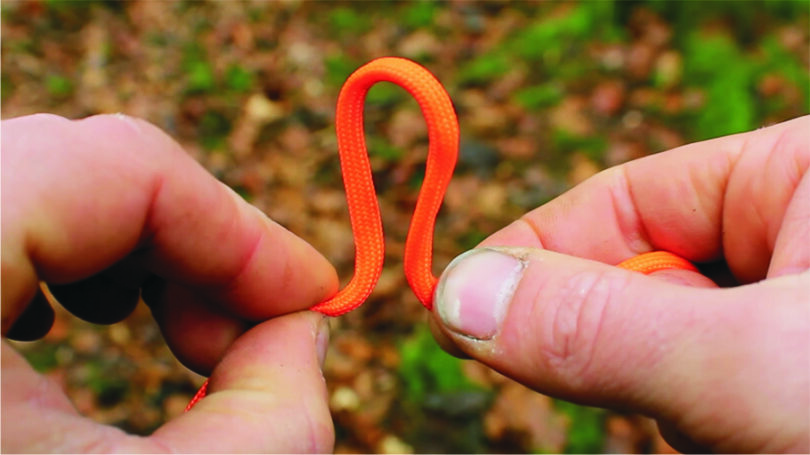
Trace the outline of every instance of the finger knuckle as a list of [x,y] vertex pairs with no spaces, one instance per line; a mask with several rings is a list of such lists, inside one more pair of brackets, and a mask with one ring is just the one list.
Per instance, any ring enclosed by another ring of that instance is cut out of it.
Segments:
[[594,360],[598,350],[601,330],[608,308],[614,300],[622,281],[608,271],[600,272],[587,271],[571,276],[558,290],[554,300],[557,304],[555,310],[551,314],[550,329],[545,355],[550,367],[563,377],[573,381],[587,382],[592,373]]

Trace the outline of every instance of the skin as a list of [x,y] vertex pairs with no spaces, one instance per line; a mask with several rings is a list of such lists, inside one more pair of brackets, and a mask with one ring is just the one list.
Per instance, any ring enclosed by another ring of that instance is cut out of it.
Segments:
[[[763,129],[689,145],[608,169],[489,237],[478,249],[453,263],[441,277],[432,324],[438,341],[450,351],[474,358],[538,391],[578,402],[645,413],[657,419],[663,435],[678,449],[688,451],[755,452],[808,452],[810,448],[810,285],[810,117],[804,117]],[[451,275],[456,290],[483,290],[488,278],[495,275],[492,258],[522,264],[520,279],[506,303],[506,312],[492,336],[474,338],[442,311],[456,295],[446,295]],[[697,263],[715,263],[704,271],[714,278],[712,270],[729,270],[737,283],[721,289],[703,275],[688,271],[666,271],[647,276],[609,266],[637,254],[658,249],[668,250]],[[454,271],[464,269],[464,276],[454,276]]]
[[[520,260],[522,274],[494,336],[475,340],[441,321],[441,291],[432,323],[442,344],[479,360],[541,392],[584,403],[643,412],[657,418],[667,439],[681,450],[808,452],[810,335],[810,250],[809,117],[754,132],[695,144],[607,170],[492,236],[481,247],[503,247],[496,253]],[[133,436],[81,417],[56,385],[34,371],[4,340],[2,356],[2,450],[10,452],[190,452],[329,451],[335,440],[320,366],[327,335],[321,316],[304,310],[337,290],[336,272],[316,251],[247,204],[205,172],[170,139],[148,123],[122,116],[98,116],[79,121],[41,114],[2,122],[2,334],[33,340],[47,332],[53,313],[38,294],[38,281],[48,282],[63,306],[92,320],[110,322],[126,318],[141,290],[175,355],[193,370],[212,373],[210,394],[188,413],[169,422],[148,437]],[[663,272],[647,277],[605,265],[651,249],[667,249],[698,263],[722,262],[743,285],[719,290],[708,278],[686,271]],[[440,288],[459,266],[455,263],[443,275]]]
[[329,333],[321,315],[303,310],[335,293],[338,283],[334,269],[315,249],[257,211],[209,174],[159,129],[143,121],[119,115],[97,116],[74,122],[53,115],[35,115],[2,122],[2,334],[32,340],[47,333],[54,313],[39,293],[38,281],[47,282],[62,306],[95,322],[122,321],[134,308],[141,288],[171,349],[184,364],[201,373],[212,373],[208,396],[187,413],[166,423],[148,437],[133,436],[80,416],[57,385],[34,371],[4,339],[2,347],[2,451],[7,452],[326,452],[333,448],[334,434],[320,365]]

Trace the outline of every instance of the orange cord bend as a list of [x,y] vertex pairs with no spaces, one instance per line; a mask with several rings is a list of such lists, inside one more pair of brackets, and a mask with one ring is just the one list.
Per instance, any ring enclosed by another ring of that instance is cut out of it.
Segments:
[[[428,129],[429,147],[425,175],[406,240],[404,259],[404,271],[410,286],[417,297],[426,308],[432,309],[434,289],[438,280],[432,273],[433,226],[457,160],[459,136],[458,122],[449,96],[441,84],[428,70],[416,63],[402,58],[387,57],[374,60],[355,71],[347,80],[338,97],[336,116],[336,127],[340,160],[352,229],[356,245],[355,258],[355,273],[348,285],[333,297],[312,307],[312,310],[331,316],[341,315],[360,306],[371,293],[382,271],[384,256],[384,241],[380,212],[372,179],[370,163],[365,145],[363,115],[365,98],[370,87],[378,82],[387,81],[402,86],[416,99],[424,115]],[[617,265],[620,267],[646,274],[665,269],[684,269],[697,271],[691,263],[669,252],[657,251],[636,256]],[[187,406],[186,412],[206,395],[208,384],[207,380]]]
[[341,315],[361,305],[371,293],[381,273],[384,259],[384,243],[380,212],[372,179],[371,169],[365,144],[363,114],[365,97],[371,86],[378,82],[387,81],[404,87],[417,101],[423,113],[427,125],[429,144],[425,175],[406,240],[404,259],[404,271],[412,290],[425,307],[432,309],[432,299],[437,280],[432,271],[433,225],[457,161],[459,134],[457,118],[449,96],[441,84],[428,70],[416,63],[402,58],[387,57],[374,60],[355,71],[347,80],[337,98],[336,127],[340,159],[350,218],[355,241],[355,273],[348,285],[332,298],[313,307],[312,310],[331,316]]

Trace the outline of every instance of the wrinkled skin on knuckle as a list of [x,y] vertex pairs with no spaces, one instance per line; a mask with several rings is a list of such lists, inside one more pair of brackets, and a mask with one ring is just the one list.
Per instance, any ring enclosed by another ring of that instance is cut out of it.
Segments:
[[605,317],[626,283],[626,279],[622,278],[611,271],[585,271],[573,275],[554,291],[553,301],[556,308],[546,310],[548,329],[541,354],[551,371],[568,381],[572,388],[589,387],[605,378],[599,355]]
[[278,387],[288,391],[279,393],[253,390],[225,390],[216,392],[198,403],[196,411],[206,413],[205,426],[197,426],[195,431],[205,431],[205,427],[227,436],[227,439],[215,441],[214,445],[205,441],[201,447],[196,441],[184,446],[181,438],[164,434],[159,435],[161,439],[170,439],[175,452],[195,452],[212,450],[218,452],[234,451],[234,447],[240,447],[244,451],[267,453],[324,453],[333,451],[334,441],[334,428],[326,403],[314,394],[291,395],[288,388]]
[[334,442],[335,438],[334,427],[329,409],[325,401],[313,398],[306,400],[298,400],[290,406],[293,408],[290,413],[301,416],[301,420],[298,425],[301,445],[293,448],[297,451],[325,453],[334,451]]
[[296,437],[289,441],[289,446],[283,449],[287,451],[310,453],[326,453],[334,450],[334,427],[329,409],[325,400],[315,394],[305,397],[286,397],[282,399],[284,403],[281,407],[287,411],[282,414],[295,417],[291,417],[288,423],[292,423]]

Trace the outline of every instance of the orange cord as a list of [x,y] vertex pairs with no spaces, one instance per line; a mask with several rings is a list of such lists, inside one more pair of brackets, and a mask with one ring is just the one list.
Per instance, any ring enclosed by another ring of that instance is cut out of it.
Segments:
[[384,256],[383,230],[366,147],[363,116],[365,97],[371,86],[378,82],[387,81],[402,86],[416,99],[423,113],[427,125],[429,144],[425,175],[406,240],[404,258],[405,275],[415,295],[429,310],[432,306],[432,296],[437,280],[432,271],[433,226],[457,160],[459,133],[457,118],[449,96],[439,81],[425,68],[409,60],[398,58],[388,57],[374,60],[355,71],[345,82],[337,100],[336,127],[341,165],[350,218],[355,241],[355,273],[348,285],[332,298],[313,307],[312,310],[331,316],[341,315],[361,305],[371,293],[382,271]]
[[188,412],[189,410],[193,408],[196,403],[206,396],[209,383],[209,379],[207,379],[195,394],[185,408],[184,412]]
[[647,274],[662,270],[671,269],[680,269],[698,272],[697,268],[690,262],[672,253],[665,251],[655,251],[647,253],[641,254],[621,262],[616,266],[618,267]]
[[[387,81],[402,86],[417,100],[427,123],[429,146],[425,175],[406,240],[404,259],[404,271],[409,284],[419,301],[428,309],[432,309],[434,291],[438,280],[432,273],[433,230],[435,219],[454,169],[458,153],[459,131],[457,118],[449,96],[439,81],[425,68],[410,60],[392,57],[386,57],[373,60],[355,71],[346,81],[339,94],[336,115],[336,128],[341,166],[352,229],[355,241],[355,273],[347,286],[331,298],[310,308],[329,316],[341,315],[360,306],[371,293],[381,274],[384,257],[384,241],[380,211],[372,179],[370,164],[365,144],[363,113],[366,93],[377,82]],[[619,267],[644,273],[673,268],[696,270],[691,263],[671,253],[659,251],[640,255],[619,263]],[[205,396],[208,384],[207,380],[187,406],[186,412]]]

